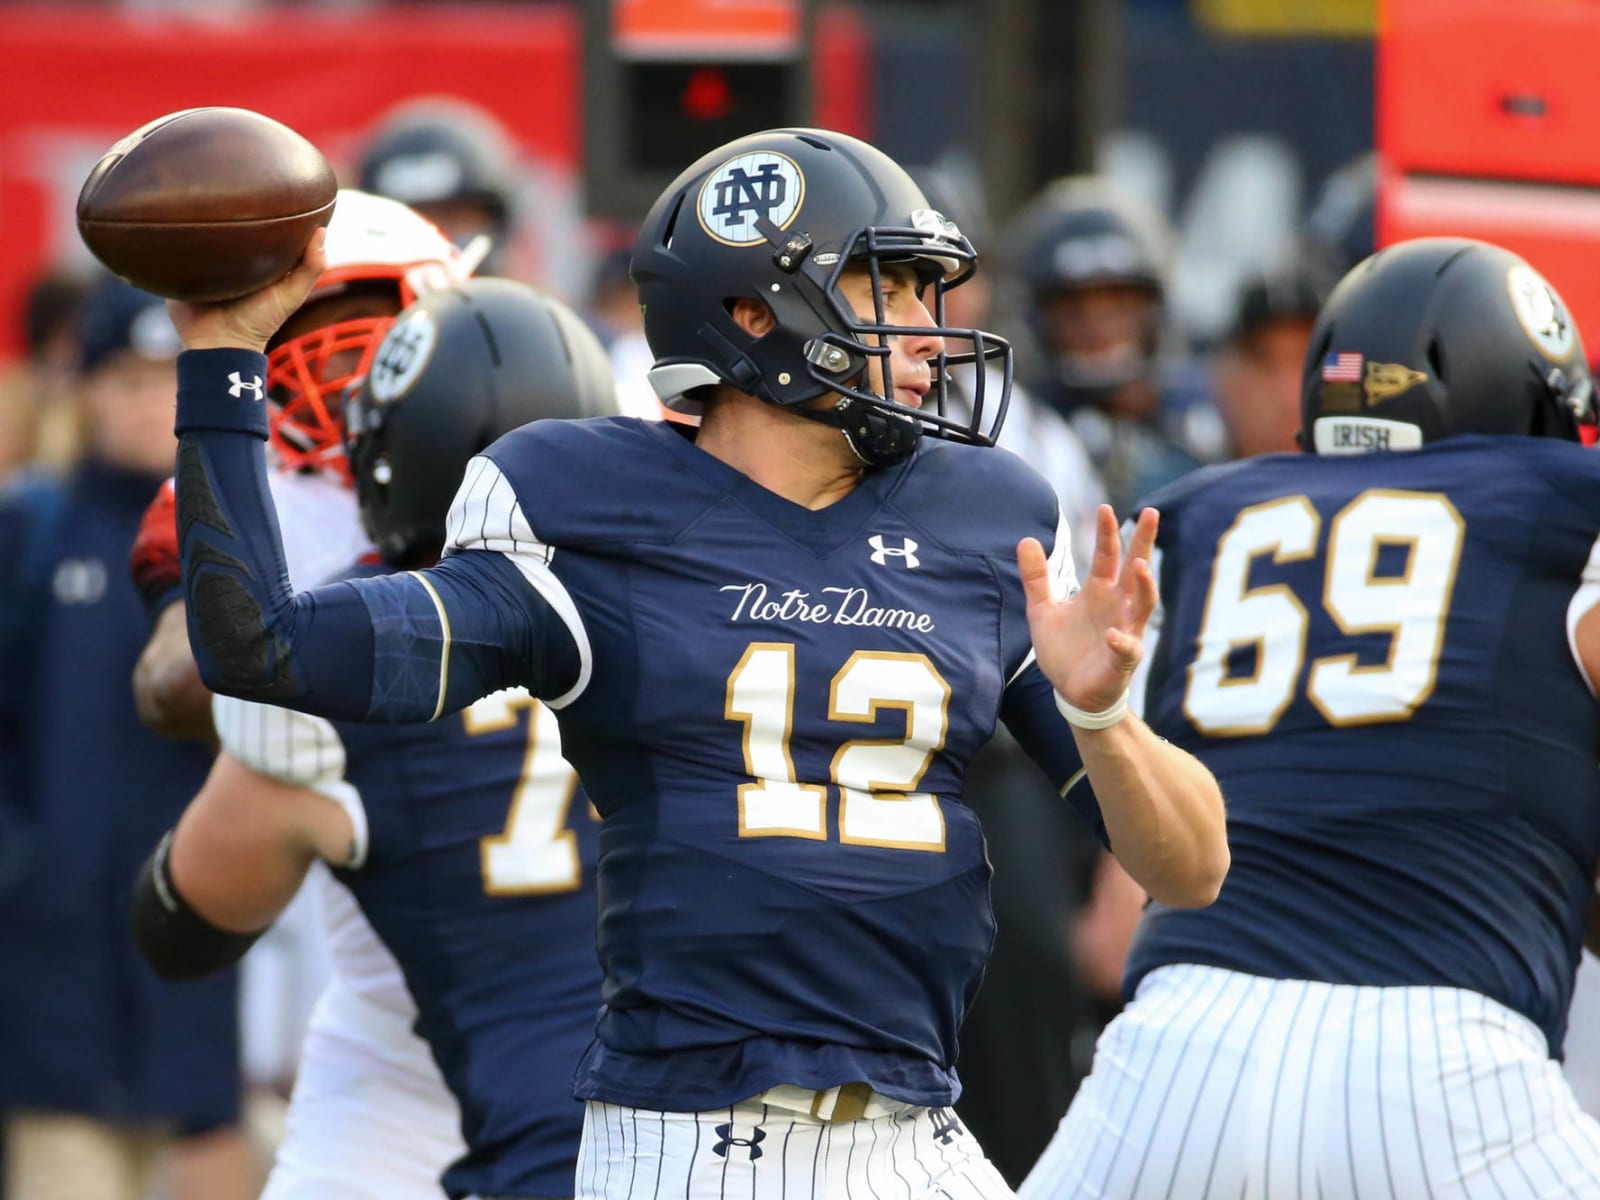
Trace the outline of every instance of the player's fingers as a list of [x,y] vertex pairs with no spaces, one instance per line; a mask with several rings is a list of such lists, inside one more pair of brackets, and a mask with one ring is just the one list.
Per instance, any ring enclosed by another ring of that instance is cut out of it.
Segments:
[[290,279],[297,284],[304,284],[308,291],[326,269],[326,239],[327,229],[319,226],[308,243],[299,263],[291,274]]
[[294,269],[276,283],[268,286],[259,297],[251,297],[239,303],[251,306],[250,324],[257,332],[265,332],[265,341],[306,301],[326,268],[326,229],[319,227],[313,234]]
[[1121,545],[1114,513],[1109,504],[1101,504],[1097,510],[1095,547],[1089,576],[1113,583],[1117,580],[1121,554]]
[[1017,560],[1028,605],[1051,602],[1047,560],[1040,542],[1036,538],[1028,537],[1020,541],[1017,548]]
[[1140,512],[1129,542],[1127,553],[1130,558],[1148,560],[1154,547],[1159,524],[1159,511],[1153,508],[1147,507]]
[[1147,561],[1153,549],[1156,526],[1155,510],[1147,508],[1141,511],[1130,533],[1118,580],[1119,586],[1126,594],[1133,595],[1137,588],[1137,580],[1133,573],[1133,564],[1140,561]]
[[1130,599],[1130,623],[1133,629],[1142,631],[1152,615],[1159,600],[1159,593],[1153,572],[1147,560],[1137,559],[1132,562],[1132,593]]
[[1115,628],[1109,628],[1106,632],[1107,644],[1124,670],[1130,670],[1138,665],[1142,653],[1142,640],[1138,637]]

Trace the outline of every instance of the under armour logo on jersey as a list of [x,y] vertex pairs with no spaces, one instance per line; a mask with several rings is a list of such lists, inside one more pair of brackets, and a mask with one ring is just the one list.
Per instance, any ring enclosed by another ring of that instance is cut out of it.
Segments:
[[259,375],[253,375],[249,381],[245,381],[239,372],[235,371],[229,374],[230,385],[229,392],[233,398],[241,398],[246,390],[250,391],[252,399],[258,402],[264,400],[264,392],[263,381]]
[[713,1152],[719,1156],[726,1158],[730,1147],[737,1146],[748,1148],[750,1160],[759,1159],[763,1153],[759,1145],[766,1137],[765,1131],[759,1128],[753,1129],[749,1138],[737,1138],[733,1136],[735,1125],[728,1123],[715,1126],[714,1130],[720,1139],[713,1147]]
[[874,534],[867,539],[869,544],[874,549],[870,559],[877,565],[887,565],[890,558],[901,558],[908,569],[920,567],[920,560],[916,553],[919,543],[909,538],[903,538],[903,545],[897,547],[886,545],[884,535]]
[[943,1145],[950,1145],[955,1136],[964,1132],[963,1128],[950,1110],[942,1108],[929,1109],[929,1116],[932,1123],[935,1138]]

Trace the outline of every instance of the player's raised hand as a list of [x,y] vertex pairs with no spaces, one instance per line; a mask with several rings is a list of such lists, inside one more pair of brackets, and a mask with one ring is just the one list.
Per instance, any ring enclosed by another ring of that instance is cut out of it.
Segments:
[[1159,521],[1155,509],[1142,510],[1125,556],[1122,551],[1116,520],[1110,505],[1099,506],[1096,545],[1090,569],[1077,592],[1059,601],[1051,597],[1047,561],[1039,541],[1027,537],[1018,545],[1018,562],[1026,595],[1029,626],[1040,669],[1069,704],[1087,712],[1101,712],[1111,707],[1122,695],[1142,655],[1142,634],[1157,602],[1157,589],[1149,563]]
[[168,311],[186,349],[230,347],[261,351],[286,319],[302,305],[325,268],[326,228],[319,228],[313,235],[299,263],[291,272],[257,291],[234,300],[211,303],[168,300]]

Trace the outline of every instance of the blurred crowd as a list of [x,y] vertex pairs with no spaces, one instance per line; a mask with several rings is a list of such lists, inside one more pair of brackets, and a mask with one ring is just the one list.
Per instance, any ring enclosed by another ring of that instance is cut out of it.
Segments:
[[[148,632],[124,563],[144,509],[172,466],[176,339],[161,302],[116,281],[57,270],[34,281],[27,294],[23,357],[0,370],[0,483],[11,496],[63,479],[61,512],[36,504],[31,524],[0,524],[0,631],[7,746],[0,762],[0,986],[0,1097],[10,1178],[70,1153],[86,1178],[59,1195],[139,1198],[149,1178],[171,1200],[241,1200],[257,1193],[309,1005],[324,967],[314,916],[292,914],[246,959],[240,979],[205,985],[160,985],[127,943],[126,902],[136,868],[203,779],[210,756],[205,744],[162,741],[142,725],[127,685]],[[1312,200],[1294,251],[1246,281],[1205,341],[1186,335],[1171,318],[1172,234],[1165,216],[1122,180],[1084,176],[1053,181],[1003,226],[991,221],[970,175],[945,163],[915,171],[931,201],[980,248],[980,275],[948,297],[947,327],[998,329],[1017,347],[1018,380],[1000,443],[1029,461],[1057,488],[1081,558],[1089,552],[1095,507],[1106,499],[1125,517],[1140,496],[1204,464],[1296,448],[1302,368],[1316,310],[1337,277],[1373,249],[1373,166],[1369,157],[1335,174]],[[981,814],[989,843],[999,935],[984,987],[962,1035],[963,1117],[1014,1185],[1036,1158],[1085,1073],[1098,1031],[1119,1008],[1121,964],[1145,897],[1001,735],[970,774],[967,802]],[[485,274],[519,274],[507,253],[526,207],[514,143],[483,113],[454,102],[429,102],[400,109],[375,130],[348,184],[404,203],[426,216]],[[644,375],[650,361],[628,272],[630,230],[599,228],[589,293],[577,299],[614,364],[624,412],[661,416]],[[17,695],[23,657],[41,685]],[[958,374],[956,403],[978,391]]]

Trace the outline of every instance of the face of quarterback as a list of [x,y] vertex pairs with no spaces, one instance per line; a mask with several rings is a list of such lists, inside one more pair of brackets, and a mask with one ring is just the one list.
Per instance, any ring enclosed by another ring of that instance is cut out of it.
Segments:
[[[890,350],[888,363],[894,386],[892,400],[911,407],[920,407],[932,384],[930,361],[944,350],[943,338],[931,333],[910,333],[886,337]],[[889,263],[878,266],[883,309],[882,324],[928,328],[935,323],[924,301],[925,290],[911,264]],[[872,325],[879,322],[874,302],[872,277],[867,265],[849,265],[841,274],[837,288],[859,320]],[[879,395],[887,395],[882,356],[872,356],[868,374],[870,389]]]

